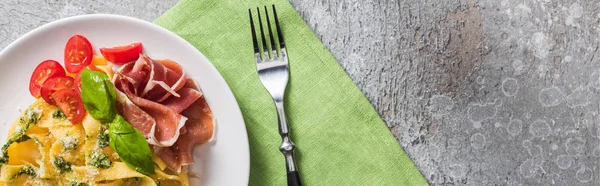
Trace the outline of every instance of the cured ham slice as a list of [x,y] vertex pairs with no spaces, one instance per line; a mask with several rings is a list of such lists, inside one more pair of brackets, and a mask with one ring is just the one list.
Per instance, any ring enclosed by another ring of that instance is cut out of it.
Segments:
[[118,112],[122,114],[127,121],[135,128],[139,130],[146,138],[149,144],[164,147],[172,146],[179,137],[180,131],[186,122],[187,118],[178,113],[173,111],[165,106],[139,97],[132,97],[132,99],[128,98],[123,92],[117,90],[117,102]]
[[197,145],[205,143],[211,139],[213,135],[214,128],[212,114],[209,107],[204,98],[199,99],[192,105],[182,112],[183,115],[189,117],[185,125],[187,132],[179,137],[179,139],[172,148],[174,150],[177,152],[181,165],[188,165],[193,163],[193,150]]
[[180,95],[176,92],[185,85],[186,81],[182,68],[180,65],[170,60],[153,60],[147,56],[141,55],[139,59],[135,62],[126,64],[119,68],[115,77],[113,80],[117,83],[125,83],[129,84],[128,90],[123,90],[129,97],[132,94],[156,102],[162,102],[170,96],[180,97]]
[[197,90],[195,90],[191,88],[182,88],[177,92],[180,96],[181,97],[176,97],[172,96],[162,102],[163,105],[178,113],[180,113],[191,105],[202,96],[202,93]]
[[186,78],[180,65],[170,60],[154,60],[142,54],[138,60],[121,66],[115,74],[112,80],[116,87],[118,110],[131,125],[143,134],[156,151],[161,159],[168,165],[169,169],[177,172],[181,170],[181,166],[193,164],[193,150],[197,145],[205,143],[212,138],[214,129],[212,113],[201,92],[193,80]]
[[[124,104],[123,108],[125,119],[129,121],[132,125],[142,132],[150,144],[163,147],[168,147],[173,145],[179,136],[180,130],[184,125],[187,118],[179,114],[180,110],[170,108],[179,107],[191,104],[199,97],[200,93],[193,90],[184,90],[185,97],[181,97],[177,92],[168,93],[182,88],[185,83],[185,77],[179,65],[175,64],[171,61],[165,61],[169,68],[153,60],[146,56],[142,56],[134,63],[129,63],[122,66],[113,80],[116,87],[126,95],[127,101],[121,96],[119,102]],[[158,103],[172,95],[175,101],[171,101],[171,107]],[[154,92],[147,92],[148,86],[153,86],[160,83],[162,85],[156,88],[164,88],[164,90],[153,88]],[[154,100],[143,97],[145,92],[149,95],[155,95],[156,99]],[[182,86],[175,84],[183,82]],[[187,103],[176,100],[185,100]],[[149,115],[153,119],[148,119]],[[128,103],[136,106],[127,105]],[[127,113],[124,112],[127,108]]]
[[149,69],[149,75],[141,95],[146,99],[153,100],[157,102],[161,102],[168,98],[169,96],[173,95],[177,97],[181,96],[176,93],[185,83],[185,77],[182,69],[180,65],[174,62],[169,60],[165,60],[155,61],[151,59],[146,56],[141,56],[148,65]]
[[[173,61],[169,60],[157,60],[158,64],[162,64],[166,68],[164,77],[166,79],[158,81],[163,81],[170,86],[170,89],[163,89],[167,91],[164,94],[156,93],[160,91],[151,91],[155,89],[149,90],[146,96],[150,99],[154,96],[160,97],[157,101],[161,102],[168,98],[171,94],[179,98],[178,93],[172,93],[177,91],[185,85],[187,81],[184,74],[181,66],[177,63]],[[157,90],[161,90],[160,88]],[[161,83],[156,83],[159,84]]]
[[181,170],[181,164],[178,156],[175,151],[171,150],[171,148],[155,148],[155,152],[158,151],[158,154],[161,159],[166,164],[168,168],[176,172],[180,172]]
[[[133,95],[139,95],[141,92],[140,87],[144,88],[140,85],[146,81],[148,72],[143,70],[143,66],[147,64],[142,60],[137,61],[134,63],[129,63],[124,65],[118,69],[112,81],[115,83],[115,86],[127,94],[128,96]],[[119,88],[120,84],[124,84],[129,87],[123,88]]]
[[[116,104],[117,102],[117,110],[133,127],[137,129],[147,138],[154,129],[155,131],[155,126],[156,122],[151,116],[136,105],[122,92],[120,90],[116,90],[117,99]],[[157,142],[148,142],[152,144]]]
[[204,115],[202,119],[191,119],[187,120],[185,128],[187,128],[187,133],[181,135],[177,141],[173,146],[169,147],[161,148],[158,152],[159,157],[164,161],[171,170],[178,172],[181,170],[181,166],[189,165],[194,163],[193,156],[193,150],[197,145],[206,143],[212,138],[214,126],[212,122],[212,118],[208,115]]
[[[188,119],[185,125],[186,133],[182,133],[176,143],[168,149],[166,148],[161,149],[159,156],[171,169],[176,171],[180,169],[181,166],[193,164],[193,150],[197,145],[206,143],[213,137],[214,127],[212,112],[203,96],[201,97],[180,113],[183,115],[189,118]],[[182,90],[186,88],[197,89],[192,80],[188,80],[186,84]],[[173,158],[172,155],[176,155],[177,162],[173,162]]]
[[164,147],[172,146],[178,138],[180,134],[180,130],[184,125],[187,119],[187,118],[163,105],[158,103],[154,102],[138,97],[132,97],[131,100],[132,102],[152,117],[155,121],[154,130],[151,131],[146,138],[150,144],[159,146]]

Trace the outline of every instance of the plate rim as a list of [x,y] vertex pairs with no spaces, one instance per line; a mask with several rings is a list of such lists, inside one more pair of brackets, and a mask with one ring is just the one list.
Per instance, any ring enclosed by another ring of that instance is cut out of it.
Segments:
[[246,156],[241,156],[246,163],[240,167],[245,173],[242,182],[248,184],[249,184],[250,172],[250,166],[251,162],[250,157],[250,151],[248,133],[242,112],[238,102],[229,85],[222,75],[213,64],[201,51],[186,40],[169,30],[163,27],[148,21],[133,17],[115,14],[85,14],[83,15],[79,15],[68,17],[58,19],[44,24],[31,30],[20,36],[5,47],[0,52],[0,60],[9,54],[10,54],[22,43],[32,36],[42,33],[56,26],[60,26],[62,24],[67,24],[88,19],[106,19],[121,20],[136,23],[155,28],[159,32],[177,40],[178,42],[183,44],[197,52],[208,64],[208,70],[212,71],[218,75],[215,80],[220,84],[225,84],[227,92],[224,92],[224,98],[232,100],[232,106],[236,108],[227,112],[232,116],[237,116],[241,125],[240,128],[243,132],[241,137],[245,139],[245,143],[240,143],[242,147],[236,147],[245,152]]

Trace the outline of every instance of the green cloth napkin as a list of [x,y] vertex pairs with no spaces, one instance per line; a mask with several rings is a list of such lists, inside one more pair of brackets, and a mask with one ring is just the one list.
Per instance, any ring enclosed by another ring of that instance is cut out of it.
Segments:
[[291,129],[292,138],[297,146],[296,157],[303,185],[427,185],[426,181],[399,145],[370,103],[338,64],[335,59],[289,3],[284,0],[246,0],[242,1],[228,0],[183,0],[154,22],[159,25],[172,31],[188,41],[197,48],[216,66],[231,88],[239,104],[245,120],[249,139],[251,163],[250,178],[250,185],[287,185],[284,157],[278,150],[281,141],[278,131],[276,111],[270,95],[263,87],[257,75],[253,51],[248,12],[248,8],[260,6],[275,4],[278,12],[288,51],[291,77],[286,94],[286,113]]

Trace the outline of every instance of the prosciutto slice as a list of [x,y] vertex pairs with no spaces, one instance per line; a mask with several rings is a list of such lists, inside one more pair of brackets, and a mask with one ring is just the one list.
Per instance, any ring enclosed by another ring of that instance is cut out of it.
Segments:
[[[120,90],[116,90],[117,100],[117,110],[125,119],[127,121],[135,128],[139,130],[146,138],[155,130],[155,126],[156,122],[151,116],[136,105],[122,92]],[[151,144],[157,142],[149,142]]]
[[119,111],[130,124],[141,132],[146,138],[149,144],[164,147],[172,146],[178,138],[180,134],[180,131],[186,122],[187,118],[163,105],[138,97],[127,97],[124,93],[117,89],[117,105]]
[[[208,142],[213,137],[214,127],[212,112],[209,107],[204,97],[200,97],[196,101],[180,113],[188,118],[185,125],[182,129],[186,129],[186,133],[182,133],[176,143],[169,148],[161,148],[158,154],[161,159],[166,163],[171,170],[177,171],[181,170],[181,166],[189,165],[194,163],[193,156],[193,151],[196,146]],[[182,90],[187,88],[192,89],[197,89],[192,80],[188,80],[188,81]]]
[[181,112],[189,107],[197,100],[202,97],[202,93],[197,90],[190,88],[181,88],[177,93],[181,96],[179,97],[172,96],[162,102],[163,105],[178,113],[182,113]]
[[193,151],[195,146],[202,144],[208,141],[212,138],[214,129],[212,113],[206,102],[204,98],[199,99],[192,105],[182,112],[183,115],[188,117],[188,119],[185,126],[187,130],[186,134],[181,135],[178,141],[173,145],[172,149],[177,152],[181,165],[186,165],[193,164]]
[[126,64],[119,68],[112,80],[117,89],[117,103],[118,111],[131,125],[142,133],[153,147],[159,156],[168,166],[172,171],[181,171],[181,166],[193,164],[193,150],[197,145],[205,143],[212,138],[214,127],[212,113],[201,92],[192,79],[186,78],[180,65],[170,60],[154,60],[142,54],[137,61]]
[[179,160],[179,158],[175,151],[171,150],[171,148],[162,148],[158,147],[157,149],[155,146],[155,151],[157,151],[159,156],[167,166],[170,169],[174,171],[179,173],[181,170],[182,165],[181,164]]

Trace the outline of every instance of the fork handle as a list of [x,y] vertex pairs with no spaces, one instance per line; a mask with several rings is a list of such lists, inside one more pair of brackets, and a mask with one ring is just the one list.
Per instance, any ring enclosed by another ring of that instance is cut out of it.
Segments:
[[302,186],[300,179],[294,157],[293,152],[294,154],[295,144],[291,140],[289,136],[289,129],[286,118],[284,108],[283,99],[274,99],[277,111],[278,117],[279,131],[282,138],[282,143],[280,147],[280,150],[284,156],[286,161],[287,175],[288,182],[288,186]]
[[293,172],[288,172],[287,174],[288,186],[300,186],[302,185],[300,179],[299,175],[297,171],[291,171]]

